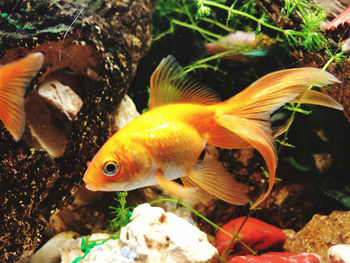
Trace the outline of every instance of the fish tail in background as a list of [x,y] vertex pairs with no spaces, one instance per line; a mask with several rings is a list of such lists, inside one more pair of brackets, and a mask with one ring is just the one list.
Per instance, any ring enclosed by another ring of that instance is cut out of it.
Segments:
[[287,102],[295,102],[322,105],[340,110],[344,109],[341,105],[330,97],[320,92],[308,89],[309,86],[323,86],[339,81],[336,77],[324,71],[314,68],[299,68],[279,71],[266,75],[235,96],[218,105],[219,109],[216,121],[219,125],[211,133],[208,139],[208,143],[225,148],[230,148],[253,147],[260,152],[266,163],[269,173],[269,186],[267,192],[261,196],[252,206],[251,209],[255,208],[265,200],[271,192],[274,182],[277,163],[277,159],[270,122],[270,115]]
[[41,67],[43,62],[43,54],[38,52],[39,53],[34,53],[14,62],[10,63],[0,67],[0,117],[5,126],[17,142],[22,137],[24,130],[25,124],[24,98],[26,87]]

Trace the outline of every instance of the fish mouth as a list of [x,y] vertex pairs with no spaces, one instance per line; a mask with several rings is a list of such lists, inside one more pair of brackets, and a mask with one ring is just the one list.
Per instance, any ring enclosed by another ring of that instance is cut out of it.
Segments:
[[86,189],[87,189],[91,191],[99,191],[100,189],[93,180],[86,179],[88,178],[86,177],[88,176],[84,175],[83,180],[85,183],[85,185]]
[[85,188],[86,186],[86,190],[87,189],[90,191],[98,191],[99,189],[95,187],[94,187],[90,184],[86,183]]
[[107,192],[116,191],[114,186],[112,185],[102,185],[104,186],[99,185],[92,181],[88,180],[84,178],[83,181],[84,179],[86,189],[88,189],[90,191],[103,191]]

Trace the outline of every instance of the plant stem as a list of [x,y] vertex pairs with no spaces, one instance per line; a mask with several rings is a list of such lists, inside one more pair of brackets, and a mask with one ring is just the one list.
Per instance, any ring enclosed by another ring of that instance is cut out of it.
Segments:
[[184,27],[190,28],[194,30],[196,30],[201,33],[203,33],[210,36],[214,37],[218,39],[220,39],[222,36],[218,34],[213,33],[209,31],[199,27],[196,25],[186,23],[176,19],[172,19],[171,22],[175,24],[177,24]]
[[[223,252],[220,258],[221,261],[225,259],[224,258],[229,249],[233,243],[234,242],[238,240],[238,237],[239,233],[248,219],[250,214],[249,212],[248,214],[245,218],[243,222],[241,224],[237,231],[234,233],[234,237],[230,240],[230,242]],[[234,231],[234,225],[233,227],[233,233]]]
[[195,63],[188,66],[184,67],[185,72],[187,73],[193,70],[192,67],[201,64],[206,63],[206,62],[221,58],[227,55],[237,54],[242,53],[235,50],[225,50],[227,51],[220,52],[214,55],[207,57],[204,58],[196,61]]
[[223,24],[215,20],[205,17],[200,17],[200,20],[207,22],[211,24],[213,24],[229,32],[233,32],[235,31],[234,29]]

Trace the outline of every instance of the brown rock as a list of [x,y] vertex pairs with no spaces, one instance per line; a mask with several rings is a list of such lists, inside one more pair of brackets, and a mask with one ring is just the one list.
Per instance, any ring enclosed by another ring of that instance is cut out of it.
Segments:
[[345,212],[343,211],[334,211],[329,216],[316,214],[309,223],[306,224],[304,228],[293,236],[294,235],[287,235],[287,239],[284,248],[287,252],[306,252],[315,253],[321,256],[324,261],[327,262],[327,250],[332,246],[338,244],[350,244],[350,211]]

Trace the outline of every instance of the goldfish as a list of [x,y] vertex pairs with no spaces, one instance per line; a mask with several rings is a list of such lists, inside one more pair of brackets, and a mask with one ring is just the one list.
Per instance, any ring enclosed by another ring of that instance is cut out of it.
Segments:
[[7,129],[16,141],[20,140],[24,132],[25,126],[25,121],[24,98],[26,88],[41,67],[43,62],[43,54],[39,52],[30,54],[23,58],[11,63],[9,63],[0,67],[0,118]]
[[[185,73],[174,57],[169,56],[163,59],[152,75],[150,81],[150,89],[149,110],[130,122],[106,141],[93,158],[84,175],[83,179],[88,189],[94,191],[126,191],[158,184],[168,193],[180,199],[193,200],[205,193],[232,204],[243,205],[250,201],[244,188],[217,161],[201,159],[200,155],[207,145],[211,145],[227,149],[254,148],[262,155],[269,172],[269,185],[267,191],[258,198],[251,207],[253,209],[263,202],[269,195],[274,185],[277,160],[274,138],[276,131],[271,128],[270,115],[287,102],[316,104],[342,110],[343,106],[327,95],[307,88],[311,85],[322,86],[340,81],[331,74],[316,68],[299,68],[277,71],[264,76],[236,95],[224,101],[210,88],[197,82]],[[181,178],[183,185],[172,180]]]

